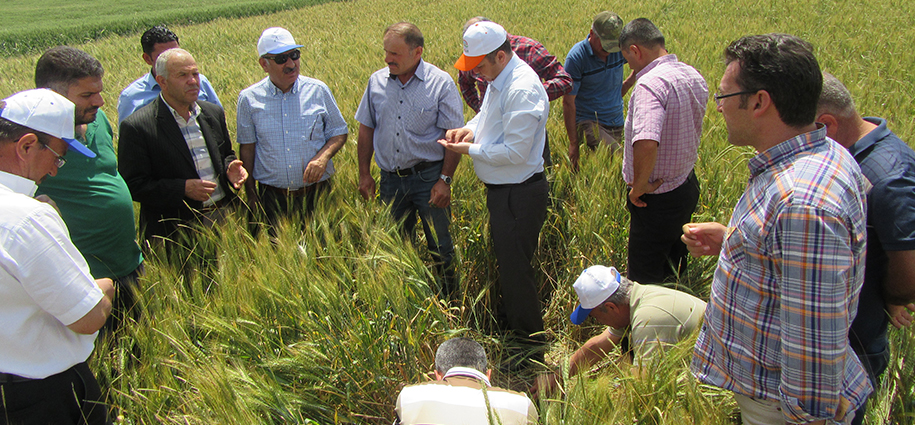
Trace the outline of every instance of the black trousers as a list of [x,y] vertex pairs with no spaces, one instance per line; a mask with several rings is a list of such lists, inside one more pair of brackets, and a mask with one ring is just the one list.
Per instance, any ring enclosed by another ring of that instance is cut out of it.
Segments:
[[677,276],[686,272],[688,252],[686,245],[680,240],[683,225],[689,223],[698,202],[699,183],[693,171],[686,181],[674,190],[659,194],[644,194],[641,198],[648,206],[638,208],[628,199],[628,190],[626,195],[627,207],[630,213],[630,231],[628,245],[628,278],[643,284],[654,284],[675,281]]
[[29,380],[24,382],[0,383],[0,424],[19,425],[68,425],[72,424],[101,425],[109,424],[107,413],[107,407],[103,402],[100,388],[93,374],[84,361],[63,372],[43,379]]
[[276,236],[276,228],[281,217],[290,216],[296,213],[302,213],[307,218],[313,213],[317,199],[331,190],[331,180],[327,179],[306,188],[301,195],[296,196],[283,194],[269,189],[264,185],[259,183],[257,189],[260,200],[260,211],[253,211],[250,217],[251,221],[249,228],[253,236],[257,236],[260,229],[260,222],[265,220],[268,227],[268,234],[272,237]]
[[510,185],[488,185],[487,198],[487,205],[490,215],[490,229],[499,271],[499,281],[502,299],[501,303],[510,331],[521,341],[542,341],[542,336],[530,336],[544,330],[540,299],[537,288],[535,272],[532,262],[539,240],[540,231],[546,217],[549,188],[548,183],[541,173],[539,179],[525,183]]

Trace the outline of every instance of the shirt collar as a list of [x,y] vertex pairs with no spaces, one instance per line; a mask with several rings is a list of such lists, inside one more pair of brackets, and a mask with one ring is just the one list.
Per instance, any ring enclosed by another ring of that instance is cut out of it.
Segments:
[[649,72],[654,68],[661,64],[671,62],[677,61],[677,58],[675,54],[667,54],[657,58],[647,65],[637,74],[636,78],[640,78],[644,75]]
[[[200,110],[196,101],[190,107],[190,118],[186,121],[189,122],[192,120],[196,119],[199,114]],[[184,118],[179,114],[176,111],[164,98],[160,92],[159,98],[160,97],[168,108],[173,116],[177,119],[184,121]]]
[[153,72],[150,72],[146,74],[146,83],[149,88],[155,88],[159,87],[159,85],[152,73]]
[[444,379],[451,377],[458,377],[456,376],[472,378],[483,382],[489,388],[491,384],[485,373],[484,373],[472,368],[460,367],[452,367],[448,371],[443,378]]
[[[276,97],[277,96],[283,96],[285,93],[280,89],[270,80],[268,75],[267,79],[269,84],[268,92],[272,91],[272,95]],[[288,93],[293,94],[298,93],[301,81],[301,75],[296,78],[296,79],[291,89]]]
[[876,117],[866,117],[863,119],[876,125],[878,127],[872,130],[850,147],[850,153],[855,156],[871,147],[879,140],[881,140],[886,137],[891,133],[887,127],[886,120]]
[[502,91],[504,87],[507,83],[510,75],[514,69],[522,63],[517,54],[513,53],[512,57],[497,77],[490,85],[500,91]]
[[38,188],[34,181],[17,175],[2,171],[0,171],[0,185],[7,187],[10,190],[16,193],[28,196],[29,197],[33,197]]
[[757,176],[766,170],[784,161],[789,160],[800,152],[810,150],[820,145],[827,143],[826,134],[826,127],[820,123],[817,123],[817,129],[808,133],[804,133],[782,142],[774,146],[750,159],[748,166],[753,177]]
[[595,54],[591,45],[589,41],[590,33],[589,34],[584,40],[584,47],[587,53],[591,56],[595,56]]
[[[411,79],[415,77],[416,78],[421,81],[425,81],[427,76],[427,70],[425,66],[424,62],[421,57],[418,63],[417,67]],[[385,68],[388,72],[388,78],[394,79],[398,76],[390,74],[390,68]]]

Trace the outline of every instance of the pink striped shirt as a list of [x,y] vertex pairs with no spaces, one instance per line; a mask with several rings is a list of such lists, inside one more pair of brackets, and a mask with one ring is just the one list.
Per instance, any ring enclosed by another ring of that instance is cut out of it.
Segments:
[[668,54],[653,61],[637,74],[637,81],[629,101],[628,112],[625,123],[625,141],[622,173],[625,181],[631,185],[633,178],[633,141],[652,140],[659,142],[657,160],[648,181],[665,180],[653,194],[665,193],[678,187],[687,179],[697,160],[702,125],[709,93],[707,83],[695,68],[678,61],[676,55]]

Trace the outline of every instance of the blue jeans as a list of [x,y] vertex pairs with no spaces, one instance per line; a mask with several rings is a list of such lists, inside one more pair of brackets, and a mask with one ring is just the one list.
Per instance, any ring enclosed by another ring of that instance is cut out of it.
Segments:
[[418,215],[423,227],[424,233],[438,273],[443,280],[439,293],[446,299],[451,298],[457,289],[457,278],[453,267],[454,247],[449,230],[450,222],[450,207],[438,208],[430,205],[431,191],[440,178],[443,164],[439,163],[411,175],[403,176],[381,170],[379,190],[381,201],[390,205],[393,218],[397,221],[402,221],[402,230],[411,240],[415,241],[414,231]]

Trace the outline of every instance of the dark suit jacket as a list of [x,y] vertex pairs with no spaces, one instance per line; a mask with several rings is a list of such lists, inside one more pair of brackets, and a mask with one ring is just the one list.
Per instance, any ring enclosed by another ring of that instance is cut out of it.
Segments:
[[[136,111],[121,123],[119,131],[118,154],[118,167],[131,193],[133,200],[141,204],[139,223],[144,239],[150,239],[155,236],[171,237],[180,222],[193,223],[197,215],[194,211],[202,208],[202,202],[185,197],[185,180],[200,179],[187,144],[170,110],[160,96],[153,102]],[[217,105],[204,101],[197,101],[200,111],[198,121],[210,155],[218,181],[229,201],[234,200],[236,196],[225,176],[227,165],[236,158],[228,131],[223,109]]]

